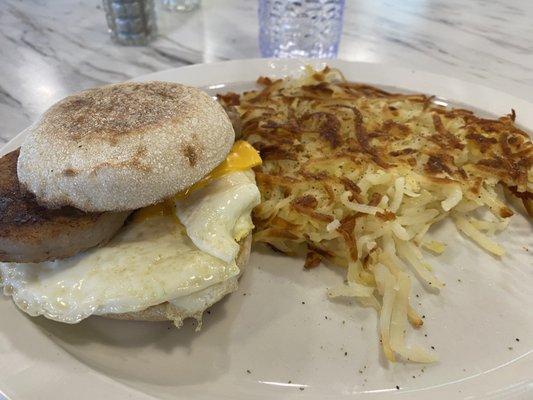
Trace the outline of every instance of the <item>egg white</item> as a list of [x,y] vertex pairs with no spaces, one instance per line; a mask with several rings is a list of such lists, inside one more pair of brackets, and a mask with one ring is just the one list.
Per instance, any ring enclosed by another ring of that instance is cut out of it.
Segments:
[[187,234],[198,248],[209,254],[226,262],[230,262],[235,259],[239,251],[238,241],[247,235],[253,228],[251,213],[252,209],[260,203],[260,193],[256,185],[253,172],[249,170],[235,172],[224,175],[205,186],[192,192],[188,197],[176,201],[175,205],[176,215],[186,228]]
[[169,301],[173,307],[173,322],[177,327],[181,327],[185,318],[192,317],[196,319],[198,323],[196,330],[201,329],[202,323],[202,316],[204,311],[223,298],[224,296],[237,290],[238,286],[238,276],[235,276],[199,291]]
[[229,174],[209,183],[204,187],[194,192],[188,199],[178,202],[176,209],[183,225],[170,215],[156,215],[143,219],[132,219],[106,246],[94,248],[69,258],[39,263],[0,263],[0,285],[4,285],[4,294],[11,295],[16,305],[32,316],[42,315],[50,319],[67,323],[76,323],[91,315],[136,312],[168,301],[187,315],[200,314],[209,306],[237,288],[237,280],[240,272],[235,262],[239,249],[237,241],[249,234],[253,227],[250,215],[252,209],[259,201],[259,194],[251,171]]

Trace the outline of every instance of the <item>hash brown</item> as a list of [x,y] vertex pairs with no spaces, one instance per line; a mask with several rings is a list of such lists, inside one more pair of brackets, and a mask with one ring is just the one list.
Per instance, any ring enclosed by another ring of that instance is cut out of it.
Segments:
[[[306,251],[305,267],[311,268],[326,260],[348,268],[346,285],[330,290],[330,295],[355,297],[364,305],[371,306],[380,312],[380,334],[385,354],[390,361],[398,357],[413,361],[433,361],[435,356],[405,343],[405,321],[419,327],[423,322],[409,302],[410,283],[408,271],[413,271],[429,290],[436,291],[444,287],[423,257],[422,249],[441,254],[446,245],[423,238],[433,224],[449,216],[460,231],[492,254],[502,257],[504,250],[488,236],[505,228],[513,211],[506,205],[501,192],[502,187],[521,199],[529,214],[533,216],[533,146],[528,134],[515,126],[515,112],[498,119],[480,118],[469,110],[448,108],[433,102],[433,97],[420,94],[390,93],[372,86],[347,81],[340,71],[326,67],[323,71],[308,70],[301,78],[272,79],[261,76],[257,82],[262,88],[240,94],[230,93],[218,96],[223,105],[235,107],[241,117],[241,136],[260,151],[264,163],[254,170],[263,201],[254,211],[255,239],[288,254]],[[478,220],[475,210],[491,212],[487,218]]]

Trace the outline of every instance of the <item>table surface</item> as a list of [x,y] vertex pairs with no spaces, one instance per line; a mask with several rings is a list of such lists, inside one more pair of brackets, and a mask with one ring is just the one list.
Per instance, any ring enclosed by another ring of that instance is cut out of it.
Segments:
[[[124,80],[147,73],[189,64],[222,60],[259,57],[258,43],[257,0],[204,0],[201,9],[190,13],[158,12],[160,37],[148,47],[124,47],[113,44],[109,38],[100,0],[1,0],[0,12],[0,144],[7,141],[27,126],[54,102],[67,95],[85,88]],[[431,71],[490,86],[533,101],[533,0],[346,0],[344,27],[339,58],[356,61],[379,63]]]

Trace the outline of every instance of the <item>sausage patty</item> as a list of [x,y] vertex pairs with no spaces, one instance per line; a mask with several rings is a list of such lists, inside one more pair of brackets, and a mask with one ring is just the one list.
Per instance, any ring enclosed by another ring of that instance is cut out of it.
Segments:
[[33,194],[21,189],[17,176],[17,162],[19,153],[18,149],[0,158],[0,261],[9,262],[35,262],[68,257],[109,240],[119,230],[130,212],[106,213],[87,213],[71,207],[65,207],[57,209],[48,209],[38,204]]

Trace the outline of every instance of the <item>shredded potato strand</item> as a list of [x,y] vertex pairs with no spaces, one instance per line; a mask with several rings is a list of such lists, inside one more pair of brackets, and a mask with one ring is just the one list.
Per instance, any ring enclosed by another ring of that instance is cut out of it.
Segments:
[[475,227],[463,217],[454,215],[454,221],[459,230],[469,237],[482,247],[491,253],[498,256],[502,256],[505,254],[505,250],[499,245],[493,241]]

